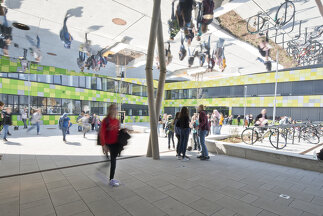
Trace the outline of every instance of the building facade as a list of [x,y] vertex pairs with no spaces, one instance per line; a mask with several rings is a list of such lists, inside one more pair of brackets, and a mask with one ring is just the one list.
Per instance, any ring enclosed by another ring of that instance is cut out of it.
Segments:
[[[43,114],[43,124],[48,125],[57,124],[58,120],[63,113],[70,113],[73,124],[81,111],[97,114],[101,116],[106,115],[107,107],[112,103],[120,104],[120,110],[125,111],[125,122],[148,122],[149,118],[146,81],[141,79],[118,79],[95,74],[71,71],[65,69],[35,64],[30,64],[30,70],[23,71],[19,60],[0,56],[0,100],[13,109],[13,125],[22,125],[20,114],[23,109],[28,107],[29,101],[31,109],[41,109]],[[258,114],[262,108],[267,108],[269,116],[272,116],[274,102],[275,72],[267,72],[205,81],[191,81],[166,83],[164,97],[163,112],[174,115],[183,106],[188,106],[192,115],[196,110],[196,106],[200,104],[206,105],[208,110],[217,109],[227,115],[243,115],[246,106],[246,114]],[[276,116],[282,116],[286,115],[298,120],[313,120],[323,121],[323,67],[318,68],[280,71],[278,75],[277,98],[277,111]],[[156,91],[158,84],[155,80],[154,85]]]

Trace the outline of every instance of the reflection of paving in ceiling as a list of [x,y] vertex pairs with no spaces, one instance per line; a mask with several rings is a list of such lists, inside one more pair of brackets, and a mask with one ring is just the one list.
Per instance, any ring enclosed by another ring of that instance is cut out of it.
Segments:
[[[41,50],[43,54],[41,64],[65,68],[70,70],[81,71],[77,66],[78,51],[80,44],[84,42],[84,35],[88,31],[88,37],[92,42],[92,50],[95,52],[121,41],[124,36],[132,37],[133,39],[123,52],[110,56],[109,61],[114,64],[107,64],[107,66],[96,73],[103,73],[114,77],[116,68],[115,64],[117,60],[129,64],[135,59],[141,59],[140,66],[132,66],[127,72],[128,76],[141,78],[145,77],[144,66],[142,63],[143,54],[147,52],[150,25],[153,3],[151,0],[131,0],[127,1],[119,0],[103,0],[89,1],[67,0],[48,0],[44,1],[34,0],[5,0],[5,4],[9,9],[7,17],[10,25],[14,22],[22,22],[30,27],[30,31],[24,31],[14,28],[13,31],[13,42],[9,49],[10,56],[15,57],[21,56],[23,52],[23,48],[27,48],[31,47],[26,39],[26,34],[33,38],[39,35],[41,40]],[[250,49],[240,44],[228,37],[225,43],[226,49],[227,69],[223,74],[229,76],[237,71],[241,68],[241,73],[249,73],[263,71],[265,70],[262,63],[256,63],[257,53],[250,52]],[[172,63],[166,68],[171,72],[179,70],[186,71],[188,67],[187,58],[183,61],[179,61],[178,54],[180,43],[180,34],[178,34],[171,46],[171,50],[174,57]],[[67,20],[68,29],[74,38],[71,49],[65,49],[59,38],[59,32],[62,26],[65,15],[68,10],[73,16]],[[234,10],[246,12],[250,15],[259,11],[259,8],[254,7],[243,9],[247,5],[251,5],[251,0],[235,0],[231,1],[225,0],[223,1],[216,1],[216,5],[221,4],[218,10],[225,10],[226,5],[232,4],[240,6]],[[161,4],[161,14],[163,25],[164,39],[167,40],[169,36],[167,22],[171,14],[171,0],[163,0]],[[311,18],[318,16],[314,13],[306,14],[306,10],[302,11],[302,7],[306,7],[314,1],[303,2],[298,1],[298,15],[308,23],[311,23]],[[280,0],[267,1],[265,0],[253,0],[269,8],[274,7],[280,4]],[[213,29],[212,42],[214,47],[220,35],[218,31]],[[112,20],[116,18],[122,19],[127,23],[124,25],[116,25]],[[154,73],[154,79],[157,79],[159,74],[155,68]],[[198,66],[198,61],[196,59],[192,68]],[[195,39],[192,48],[199,45]],[[33,58],[29,53],[28,60],[33,60]],[[14,47],[14,43],[19,44],[19,47]],[[135,53],[134,57],[131,53],[132,49]],[[45,53],[53,53],[57,55],[55,56]],[[313,11],[318,9],[314,7]]]

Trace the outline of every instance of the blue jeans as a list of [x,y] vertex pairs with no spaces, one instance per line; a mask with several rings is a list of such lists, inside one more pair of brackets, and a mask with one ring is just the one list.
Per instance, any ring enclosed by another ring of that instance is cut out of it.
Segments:
[[217,134],[220,135],[221,133],[222,125],[219,125],[217,128]]
[[6,139],[7,137],[9,126],[10,125],[3,125],[3,139]]
[[205,137],[208,132],[207,130],[199,130],[200,143],[202,148],[202,156],[204,157],[208,156],[208,152],[205,142]]
[[39,122],[37,122],[34,124],[29,128],[28,128],[27,132],[28,132],[36,127],[37,127],[37,133],[38,135],[40,131],[40,127]]
[[63,138],[64,142],[66,140],[66,136],[68,128],[69,127],[62,127]]
[[181,153],[183,157],[185,157],[186,151],[187,146],[189,137],[190,129],[191,128],[181,128],[180,131],[181,132],[180,135],[180,153]]

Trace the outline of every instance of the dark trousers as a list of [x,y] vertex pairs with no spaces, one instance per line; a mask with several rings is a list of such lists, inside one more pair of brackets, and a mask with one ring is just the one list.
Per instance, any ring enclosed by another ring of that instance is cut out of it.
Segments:
[[110,155],[110,160],[111,164],[110,169],[110,180],[114,178],[116,166],[116,160],[117,156],[119,153],[119,144],[115,143],[117,144],[111,144],[107,145],[109,149]]
[[185,157],[187,145],[188,144],[188,140],[190,131],[190,128],[181,128],[180,131],[181,131],[180,138],[180,153],[182,153],[182,157]]
[[28,128],[27,127],[27,119],[22,119],[24,125],[24,129]]
[[172,139],[173,144],[173,148],[175,148],[174,139],[174,132],[172,131],[168,131],[168,147],[170,150],[170,143]]
[[194,150],[198,149],[200,152],[200,142],[199,138],[198,133],[193,133],[194,146]]
[[178,134],[176,134],[176,137],[178,141],[177,142],[176,150],[177,156],[180,156],[180,135]]

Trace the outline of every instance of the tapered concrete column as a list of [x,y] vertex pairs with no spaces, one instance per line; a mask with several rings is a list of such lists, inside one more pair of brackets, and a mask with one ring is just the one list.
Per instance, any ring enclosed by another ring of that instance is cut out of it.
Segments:
[[160,6],[161,0],[155,0],[154,2],[152,18],[151,23],[149,41],[148,46],[146,66],[146,80],[147,84],[148,102],[149,111],[150,119],[151,141],[152,143],[151,148],[152,146],[152,155],[153,159],[159,159],[159,147],[158,142],[157,125],[156,112],[154,100],[154,96],[153,79],[152,71],[155,45],[157,32],[158,22],[160,15]]
[[[166,68],[164,43],[163,34],[163,30],[162,26],[161,15],[160,14],[159,18],[157,34],[158,50],[159,56],[160,72],[158,86],[157,90],[156,103],[155,107],[156,109],[156,118],[158,122],[158,120],[160,111],[163,99],[164,88],[166,76]],[[147,152],[147,157],[151,157],[152,153],[152,141],[151,136],[152,138],[152,133],[150,133],[150,137]]]

